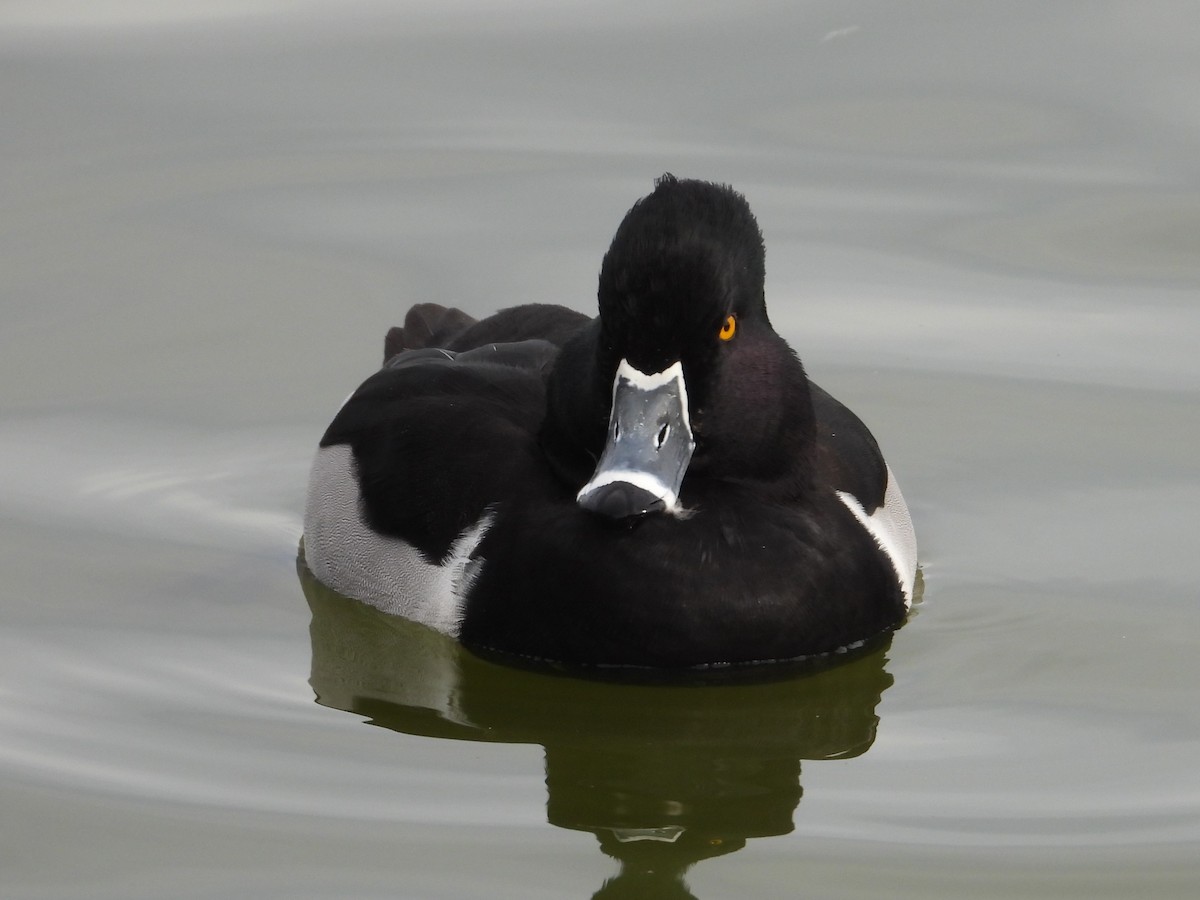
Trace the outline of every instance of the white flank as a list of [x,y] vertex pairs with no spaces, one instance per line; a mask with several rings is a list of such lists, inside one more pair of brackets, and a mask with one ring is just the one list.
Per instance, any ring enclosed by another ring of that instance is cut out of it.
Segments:
[[904,596],[906,609],[911,607],[917,564],[917,551],[915,533],[907,506],[889,467],[887,471],[887,481],[884,503],[869,516],[859,500],[848,492],[836,491],[838,497],[873,537],[890,560],[898,576]]
[[304,551],[307,564],[319,581],[340,593],[451,636],[457,636],[463,613],[463,603],[481,561],[470,557],[491,524],[493,515],[489,511],[457,537],[443,565],[427,563],[413,546],[401,540],[374,532],[363,516],[352,450],[347,444],[318,449],[311,472],[304,526]]

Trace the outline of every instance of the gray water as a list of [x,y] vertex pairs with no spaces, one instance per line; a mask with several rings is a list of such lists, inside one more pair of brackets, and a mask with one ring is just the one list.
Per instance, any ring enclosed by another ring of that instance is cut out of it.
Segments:
[[[617,3],[576,8],[557,3],[177,2],[60,1],[0,5],[0,198],[0,895],[6,898],[525,897],[655,896],[738,897],[1194,897],[1200,887],[1200,619],[1196,584],[1200,381],[1200,7],[1191,2]],[[747,195],[767,235],[769,309],[813,376],[871,424],[910,500],[921,546],[925,595],[911,621],[879,653],[817,677],[767,685],[678,689],[596,685],[501,669],[298,579],[295,558],[307,465],[319,434],[344,396],[379,363],[384,332],[416,300],[456,304],[474,314],[529,300],[592,308],[599,259],[625,209],[664,171],[730,182]]]

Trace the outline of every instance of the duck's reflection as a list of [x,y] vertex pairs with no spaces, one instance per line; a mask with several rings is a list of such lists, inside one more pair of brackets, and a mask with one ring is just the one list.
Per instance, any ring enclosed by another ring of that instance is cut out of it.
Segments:
[[682,875],[696,861],[741,849],[749,838],[788,834],[801,793],[800,760],[854,757],[871,747],[877,727],[876,706],[892,679],[884,669],[886,645],[835,668],[771,683],[674,686],[611,684],[518,670],[479,659],[442,635],[347,599],[318,584],[301,563],[301,581],[312,612],[312,684],[319,703],[368,717],[374,724],[412,734],[467,740],[542,744],[545,749],[548,821],[560,827],[594,833],[605,853],[621,861],[621,872],[597,891],[596,898],[690,897]]

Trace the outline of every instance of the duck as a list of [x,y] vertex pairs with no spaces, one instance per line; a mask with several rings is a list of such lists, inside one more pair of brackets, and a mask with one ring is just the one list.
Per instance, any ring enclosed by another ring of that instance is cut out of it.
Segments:
[[597,316],[553,304],[519,304],[480,319],[434,303],[418,303],[385,338],[384,363],[344,402],[319,442],[308,483],[301,556],[314,577],[334,591],[451,636],[476,654],[521,663],[608,670],[680,670],[751,666],[829,658],[891,634],[908,617],[917,571],[916,539],[908,507],[873,435],[855,414],[810,380],[798,356],[770,324],[765,301],[765,242],[745,196],[726,185],[667,174],[626,213],[600,263]]

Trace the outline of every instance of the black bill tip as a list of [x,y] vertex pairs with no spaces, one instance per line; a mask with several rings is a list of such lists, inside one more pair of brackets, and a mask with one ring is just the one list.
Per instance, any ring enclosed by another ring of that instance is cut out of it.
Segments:
[[663,511],[666,505],[663,499],[648,491],[627,482],[614,481],[591,490],[579,498],[578,502],[581,507],[589,511],[614,520],[620,520],[643,516],[650,513]]

